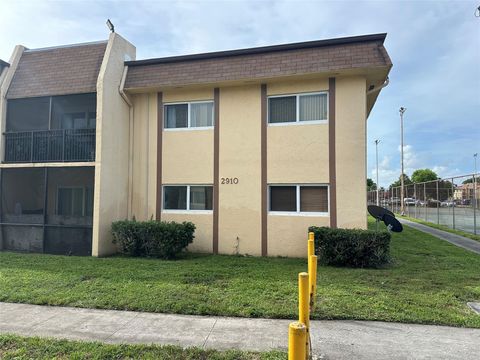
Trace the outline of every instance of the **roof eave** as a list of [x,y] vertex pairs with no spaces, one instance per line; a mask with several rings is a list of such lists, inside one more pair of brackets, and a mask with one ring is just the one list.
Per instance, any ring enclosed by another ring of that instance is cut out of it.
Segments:
[[379,41],[383,44],[387,35],[386,33],[366,35],[338,38],[295,43],[267,46],[215,52],[203,53],[188,55],[175,56],[131,61],[126,61],[124,65],[133,67],[134,66],[150,65],[188,61],[200,60],[229,57],[245,55],[261,54],[282,51],[288,51],[312,48],[361,43]]

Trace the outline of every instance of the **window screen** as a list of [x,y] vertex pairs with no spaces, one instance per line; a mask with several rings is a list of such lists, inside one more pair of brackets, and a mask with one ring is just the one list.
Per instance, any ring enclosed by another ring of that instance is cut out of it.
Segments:
[[58,188],[57,209],[57,215],[68,216],[83,216],[84,212],[84,188]]
[[193,103],[189,106],[191,106],[191,116],[190,127],[204,127],[213,126],[213,102],[206,102],[204,103]]
[[269,98],[269,123],[273,123],[296,122],[296,96],[286,96],[284,97],[279,97]]
[[6,132],[22,131],[45,130],[49,129],[49,121],[50,101],[50,97],[40,97],[36,98],[31,98],[8,100],[7,110]]
[[76,129],[95,128],[96,108],[96,93],[91,93],[89,94],[84,94],[57,96],[52,98],[52,120],[51,129]]
[[328,212],[328,188],[325,186],[300,186],[300,212]]
[[94,167],[70,167],[66,168],[49,168],[48,173],[47,206],[47,223],[51,225],[65,225],[74,226],[79,225],[83,226],[87,225],[92,226],[94,178]]
[[166,111],[166,128],[188,128],[188,104],[177,104],[175,105],[165,105]]
[[187,186],[164,186],[164,209],[169,210],[187,210]]
[[190,186],[190,210],[212,210],[213,198],[213,186]]
[[303,95],[299,96],[299,121],[327,120],[327,94],[316,94],[314,95]]
[[2,222],[7,223],[16,223],[43,224],[44,218],[45,173],[43,168],[20,168],[16,169],[2,169],[1,214]]
[[296,212],[296,186],[271,186],[270,189],[270,211],[291,211]]

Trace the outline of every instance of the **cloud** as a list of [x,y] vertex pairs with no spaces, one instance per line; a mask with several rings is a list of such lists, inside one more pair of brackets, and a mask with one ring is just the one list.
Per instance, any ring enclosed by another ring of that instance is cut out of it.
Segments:
[[381,168],[381,183],[397,178],[400,173],[399,134],[399,106],[408,108],[404,116],[405,138],[405,164],[407,173],[416,168],[438,168],[440,173],[449,176],[459,173],[471,173],[473,169],[472,153],[480,151],[480,131],[478,110],[480,105],[480,20],[472,15],[479,1],[432,2],[428,1],[359,1],[355,2],[275,1],[109,1],[53,2],[0,0],[0,58],[8,61],[14,46],[19,43],[32,48],[106,39],[109,34],[104,22],[110,17],[118,32],[137,46],[137,58],[146,58],[338,37],[383,32],[388,33],[385,45],[394,65],[390,74],[391,84],[382,91],[368,121],[368,173],[375,169],[375,154],[374,139],[382,139],[379,149],[382,159],[388,158],[390,165]]

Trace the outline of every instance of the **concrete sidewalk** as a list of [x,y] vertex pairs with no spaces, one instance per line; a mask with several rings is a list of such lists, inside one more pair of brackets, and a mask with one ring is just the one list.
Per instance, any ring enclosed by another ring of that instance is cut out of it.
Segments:
[[[5,303],[0,303],[0,333],[11,333],[28,336],[38,336],[97,341],[109,343],[149,343],[178,345],[184,347],[196,346],[205,348],[254,350],[261,351],[274,349],[287,350],[288,320],[256,319],[193,316],[173,315],[123,311],[101,310]],[[477,359],[480,348],[480,329],[471,329],[378,322],[356,321],[312,321],[312,342],[314,353],[324,359]]]
[[405,219],[398,215],[397,219],[403,224],[418,230],[425,232],[441,239],[449,242],[457,246],[476,253],[480,255],[480,242],[458,235],[445,231],[437,229]]

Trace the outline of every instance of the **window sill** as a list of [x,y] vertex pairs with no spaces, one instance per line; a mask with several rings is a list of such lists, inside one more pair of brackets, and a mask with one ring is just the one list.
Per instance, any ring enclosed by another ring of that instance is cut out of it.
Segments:
[[306,217],[329,217],[329,213],[325,212],[298,212],[278,211],[269,211],[268,213],[269,215],[278,216],[287,216]]
[[203,127],[199,127],[181,128],[164,128],[164,131],[170,132],[183,131],[196,131],[209,130],[213,130],[214,128],[214,126],[207,126]]
[[186,214],[190,215],[213,214],[213,210],[164,210],[166,209],[162,210],[162,213],[169,214]]
[[311,121],[307,121],[289,122],[271,123],[268,123],[268,126],[276,127],[279,126],[296,126],[309,125],[328,124],[328,120],[315,120]]

